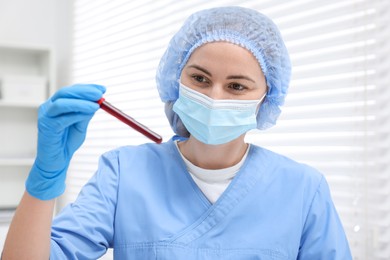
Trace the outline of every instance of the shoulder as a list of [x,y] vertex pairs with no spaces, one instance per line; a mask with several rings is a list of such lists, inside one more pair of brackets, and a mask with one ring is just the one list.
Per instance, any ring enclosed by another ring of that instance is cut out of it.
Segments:
[[110,171],[114,174],[120,177],[120,182],[129,182],[142,181],[138,178],[147,178],[151,179],[168,172],[170,172],[168,168],[171,168],[175,166],[174,164],[180,161],[180,156],[173,141],[171,140],[160,144],[151,143],[147,143],[139,145],[118,147],[103,154],[100,159],[99,172],[103,169]]
[[266,165],[267,174],[271,178],[281,178],[285,181],[288,181],[304,183],[310,183],[318,187],[318,185],[322,182],[324,178],[323,174],[313,167],[309,165],[292,159],[288,157],[259,146],[253,145],[252,143],[253,156],[252,160],[258,161]]
[[288,205],[292,207],[291,210],[301,208],[303,214],[301,219],[301,223],[304,221],[312,203],[317,194],[328,187],[327,182],[323,174],[313,167],[303,163],[298,162],[288,157],[254,145],[254,155],[251,161],[258,161],[258,168],[261,175],[261,181],[258,183],[259,187],[266,187],[274,198],[278,198],[281,201],[288,202]]
[[[324,175],[316,169],[309,165],[298,162],[288,157],[254,145],[254,158],[251,160],[257,160],[265,165],[262,172],[263,176],[260,186],[265,186],[271,193],[274,199],[277,198],[281,201],[288,202],[282,204],[285,209],[289,208],[292,213],[297,209],[301,208],[300,224],[303,226],[309,215],[313,215],[313,211],[325,209],[331,205],[334,209],[328,183]],[[338,214],[333,212],[336,216]]]

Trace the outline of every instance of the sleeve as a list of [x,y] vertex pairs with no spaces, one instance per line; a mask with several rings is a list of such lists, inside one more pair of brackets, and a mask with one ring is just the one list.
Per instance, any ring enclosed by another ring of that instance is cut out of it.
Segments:
[[112,248],[114,232],[114,219],[117,199],[118,175],[118,160],[114,150],[102,156],[99,161],[99,166],[97,172],[83,188],[75,202],[65,207],[62,211],[53,221],[51,237],[51,255],[50,259],[97,259],[105,253],[110,246]]
[[301,239],[299,254],[297,259],[302,260],[348,260],[352,258],[348,242],[342,225],[334,205],[331,198],[329,187],[324,177],[322,177],[321,181],[314,197],[308,214],[305,222]]

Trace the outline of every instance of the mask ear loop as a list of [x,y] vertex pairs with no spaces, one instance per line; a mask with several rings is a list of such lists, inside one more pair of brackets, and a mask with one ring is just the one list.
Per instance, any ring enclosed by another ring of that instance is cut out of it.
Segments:
[[261,106],[265,99],[267,95],[267,93],[265,93],[260,99],[256,109],[256,114],[255,112],[256,118],[258,114]]

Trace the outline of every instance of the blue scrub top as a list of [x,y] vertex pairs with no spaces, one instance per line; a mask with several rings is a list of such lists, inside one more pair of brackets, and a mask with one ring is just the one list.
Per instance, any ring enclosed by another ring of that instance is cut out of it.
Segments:
[[345,260],[352,259],[345,233],[331,198],[327,182],[322,175],[312,168],[252,144],[246,161],[237,175],[215,204],[211,204],[193,181],[174,143],[171,140],[162,144],[148,144],[124,147],[105,153],[100,159],[97,172],[82,190],[76,201],[66,207],[53,221],[51,251],[51,259],[97,259],[106,252],[107,248],[114,248],[114,259],[200,259],[204,260],[227,259],[268,259]]

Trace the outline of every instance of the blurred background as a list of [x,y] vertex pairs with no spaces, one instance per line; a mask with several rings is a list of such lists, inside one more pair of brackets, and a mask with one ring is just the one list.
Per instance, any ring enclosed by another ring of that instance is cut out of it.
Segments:
[[[272,18],[279,27],[290,52],[293,68],[293,76],[285,106],[276,126],[266,131],[251,131],[246,140],[316,167],[325,175],[330,185],[333,198],[345,228],[355,260],[390,259],[390,90],[389,86],[390,78],[390,0],[217,0],[213,1],[201,0],[186,1],[172,0],[145,1],[105,0],[77,0],[71,1],[49,0],[0,0],[0,250],[3,244],[10,220],[24,189],[24,182],[35,157],[37,107],[58,88],[75,83],[95,83],[107,86],[106,99],[168,140],[173,134],[164,115],[163,103],[159,99],[154,78],[156,68],[169,40],[186,18],[195,11],[216,6],[237,5],[256,9]],[[150,141],[100,110],[91,122],[85,144],[75,155],[68,174],[66,193],[57,201],[57,211],[75,199],[80,189],[96,170],[99,155],[107,150],[124,145],[135,145]],[[101,259],[112,259],[111,250]]]

